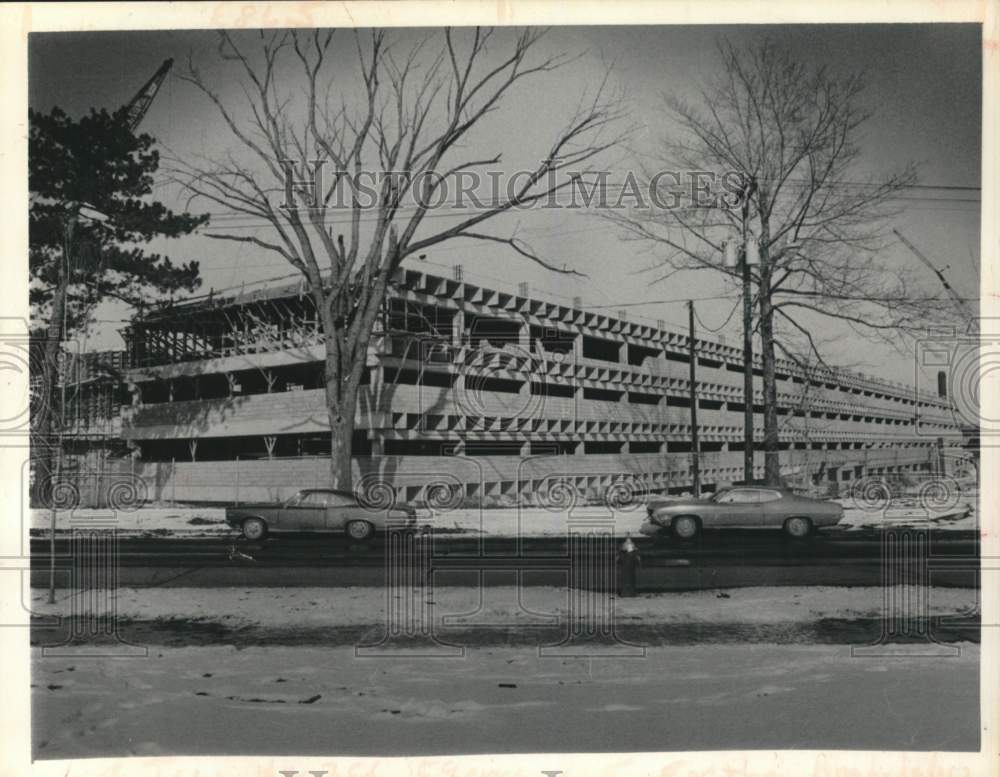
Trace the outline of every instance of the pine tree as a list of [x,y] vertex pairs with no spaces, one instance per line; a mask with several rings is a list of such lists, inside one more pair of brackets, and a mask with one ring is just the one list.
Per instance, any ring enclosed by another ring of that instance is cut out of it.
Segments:
[[35,466],[34,498],[38,502],[47,498],[56,428],[59,344],[90,324],[95,308],[105,300],[116,299],[138,309],[155,298],[181,290],[193,291],[200,284],[198,262],[175,265],[168,257],[146,251],[145,245],[156,238],[173,238],[188,234],[209,220],[207,215],[176,214],[150,197],[160,160],[152,136],[131,131],[125,108],[113,113],[95,110],[76,121],[57,107],[47,114],[29,110],[29,262],[32,327],[33,387],[31,422],[32,460]]

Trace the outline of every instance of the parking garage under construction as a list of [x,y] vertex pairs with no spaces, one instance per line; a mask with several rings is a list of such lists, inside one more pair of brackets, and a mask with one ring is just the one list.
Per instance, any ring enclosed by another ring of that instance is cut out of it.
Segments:
[[[689,335],[660,324],[653,325],[533,297],[526,286],[502,291],[470,283],[456,266],[448,278],[404,268],[397,273],[368,351],[353,443],[356,482],[390,486],[401,500],[423,499],[431,487],[446,486],[447,498],[482,504],[507,504],[536,500],[558,482],[585,498],[599,498],[617,483],[635,491],[678,492],[692,487]],[[301,488],[328,483],[329,426],[324,398],[322,332],[302,283],[271,283],[226,294],[208,294],[148,312],[124,330],[125,354],[112,354],[114,371],[89,370],[86,381],[75,380],[67,446],[83,491],[100,491],[125,472],[142,483],[143,499],[197,502],[234,502],[281,498]],[[867,376],[777,360],[781,471],[790,484],[831,489],[863,476],[936,471],[942,457],[941,439],[958,448],[956,419],[947,399]],[[707,490],[743,480],[743,351],[719,340],[700,337],[695,341],[701,484]],[[755,431],[763,430],[760,362],[755,363]],[[763,456],[757,434],[755,477],[763,476]],[[107,354],[88,356],[81,362],[107,360]]]

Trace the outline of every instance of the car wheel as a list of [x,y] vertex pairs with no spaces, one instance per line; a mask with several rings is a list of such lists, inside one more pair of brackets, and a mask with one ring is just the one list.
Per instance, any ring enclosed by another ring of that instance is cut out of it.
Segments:
[[689,540],[695,538],[700,530],[700,522],[697,518],[690,516],[681,516],[673,519],[671,526],[672,531],[675,537],[684,540]]
[[810,518],[800,517],[794,517],[786,520],[783,527],[786,534],[795,539],[803,539],[807,537],[812,533],[813,526]]
[[266,523],[261,519],[252,517],[247,519],[243,522],[241,527],[243,536],[248,540],[255,541],[264,539],[267,535],[268,531]]
[[361,520],[355,520],[347,523],[346,527],[346,532],[351,539],[359,541],[367,539],[374,533],[374,526],[369,522]]

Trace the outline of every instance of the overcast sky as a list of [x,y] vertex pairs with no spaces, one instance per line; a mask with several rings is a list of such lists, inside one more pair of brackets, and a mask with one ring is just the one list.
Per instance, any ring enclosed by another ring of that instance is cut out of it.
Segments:
[[[626,91],[630,119],[642,128],[632,144],[638,150],[651,147],[666,130],[660,108],[663,93],[686,95],[720,68],[714,43],[723,35],[739,45],[771,36],[806,62],[869,71],[868,100],[876,112],[861,138],[864,155],[863,175],[877,175],[916,161],[921,185],[977,188],[980,184],[981,29],[975,25],[791,25],[776,27],[601,27],[553,29],[544,41],[542,53],[582,53],[573,65],[512,92],[504,105],[470,140],[470,152],[503,153],[505,169],[534,164],[547,152],[554,133],[571,114],[581,96],[593,89],[608,63],[613,65],[614,86]],[[499,246],[454,241],[429,250],[422,269],[448,275],[451,264],[462,263],[469,280],[507,288],[525,280],[541,295],[581,296],[585,305],[605,307],[610,313],[627,304],[629,317],[665,320],[680,327],[687,319],[682,300],[698,298],[699,318],[712,327],[721,326],[735,304],[720,280],[705,273],[679,274],[659,285],[641,271],[657,258],[635,242],[624,242],[611,226],[586,213],[557,210],[531,210],[497,223],[490,231],[501,235],[515,227],[546,260],[587,272],[587,280],[550,274]],[[126,102],[165,58],[174,57],[179,68],[192,56],[228,101],[240,101],[229,69],[212,65],[218,39],[208,31],[32,34],[29,53],[30,105],[44,112],[57,105],[76,116],[93,107],[115,108]],[[979,191],[920,188],[898,203],[904,211],[894,225],[943,268],[963,296],[978,295]],[[171,76],[141,126],[175,154],[216,154],[230,143],[219,116],[191,86]],[[279,256],[252,247],[193,236],[162,245],[176,261],[200,260],[206,292],[292,272]],[[866,344],[848,330],[826,324],[822,331],[829,336],[847,334],[829,346],[830,359],[888,378],[913,382],[913,361],[883,345]],[[100,315],[109,321],[90,337],[89,347],[121,347],[114,322],[127,312],[109,305]],[[336,48],[344,73],[335,88],[351,91],[356,83],[349,45]],[[636,161],[626,152],[609,155],[608,165],[620,174]],[[186,207],[175,188],[163,185],[156,192],[172,208]],[[721,330],[732,344],[739,342],[738,316]],[[394,31],[393,38],[405,44],[428,31]],[[927,294],[941,293],[932,274],[926,273]],[[899,262],[917,262],[901,245],[895,251]],[[191,210],[217,210],[195,202]],[[500,31],[501,44],[514,32]]]

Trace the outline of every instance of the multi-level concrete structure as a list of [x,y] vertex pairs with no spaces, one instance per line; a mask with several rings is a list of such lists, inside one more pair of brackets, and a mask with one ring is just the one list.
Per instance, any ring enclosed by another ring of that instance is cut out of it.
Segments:
[[[369,352],[354,441],[357,477],[385,480],[405,499],[421,498],[431,485],[447,485],[448,498],[508,500],[545,495],[556,480],[596,497],[621,479],[654,491],[683,490],[691,486],[689,348],[687,334],[535,298],[526,289],[496,290],[465,282],[458,267],[450,278],[408,270],[399,271]],[[298,284],[193,299],[147,315],[126,329],[126,375],[133,401],[122,413],[121,435],[136,456],[131,465],[157,497],[219,502],[278,496],[327,479],[329,436],[322,384],[324,347],[310,300]],[[839,483],[867,474],[931,470],[939,455],[937,436],[955,441],[956,425],[947,401],[904,386],[846,372],[804,369],[784,359],[778,363],[782,470],[790,479],[812,484]],[[743,399],[741,350],[700,337],[695,343],[702,482],[709,488],[743,478]],[[762,430],[759,364],[756,430]]]

